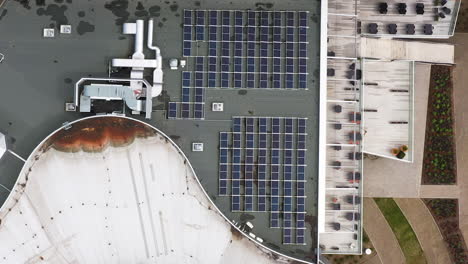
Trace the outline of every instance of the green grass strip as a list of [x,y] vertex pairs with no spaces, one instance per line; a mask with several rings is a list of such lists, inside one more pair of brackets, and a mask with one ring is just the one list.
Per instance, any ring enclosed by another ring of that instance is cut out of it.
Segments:
[[394,233],[397,239],[405,257],[408,264],[418,264],[427,263],[422,249],[420,245],[417,237],[411,226],[406,218],[395,201],[391,198],[374,198],[374,199]]

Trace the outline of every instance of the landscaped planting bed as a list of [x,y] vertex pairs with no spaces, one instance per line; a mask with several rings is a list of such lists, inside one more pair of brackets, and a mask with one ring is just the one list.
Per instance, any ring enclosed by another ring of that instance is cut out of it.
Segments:
[[458,209],[458,201],[455,199],[424,199],[425,202],[432,214],[442,234],[451,258],[453,264],[464,264],[468,263],[468,251],[463,237],[459,228]]
[[451,67],[447,66],[432,66],[429,97],[428,104],[428,112],[427,116],[425,146],[422,179],[422,184],[456,184],[456,159],[455,152],[452,95],[453,86],[452,83],[452,74]]

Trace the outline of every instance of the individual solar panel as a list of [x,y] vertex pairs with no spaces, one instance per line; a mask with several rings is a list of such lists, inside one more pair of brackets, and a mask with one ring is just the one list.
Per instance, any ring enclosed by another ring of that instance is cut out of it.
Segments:
[[209,41],[213,43],[214,41],[214,44],[217,40],[217,27],[215,26],[210,26],[209,29],[208,33],[209,35]]
[[307,27],[307,12],[298,12],[298,20],[299,18],[298,26],[301,27]]
[[296,180],[299,181],[305,181],[305,166],[301,165],[303,166],[296,166]]
[[286,43],[286,55],[287,59],[290,58],[295,57],[294,54],[294,44],[292,43]]
[[243,17],[243,12],[241,11],[235,11],[235,25],[239,26],[243,26],[243,21],[242,23]]
[[298,150],[297,153],[297,164],[300,165],[304,165],[305,163],[306,154],[305,156],[305,150]]
[[[292,153],[290,152],[293,148],[293,135],[291,134],[284,134],[284,149],[285,149],[289,152],[284,152],[287,153]],[[290,157],[293,155],[288,155],[285,157]]]
[[[241,163],[241,150],[239,149],[234,149],[232,150],[233,154],[232,161],[234,164],[237,164]],[[239,144],[237,145],[240,149],[241,144],[239,139]],[[239,134],[238,136],[240,136]],[[236,142],[235,140],[234,142]]]
[[195,90],[195,102],[199,103],[203,103],[204,101],[204,88],[202,87],[196,87]]
[[229,82],[229,73],[222,72],[221,75],[221,87],[224,88],[228,88],[230,87]]
[[273,26],[276,27],[281,27],[281,12],[272,12],[273,22]]
[[292,234],[291,236],[292,230],[288,228],[289,229],[283,229],[283,244],[292,244]]
[[246,76],[246,87],[249,88],[254,88],[255,86],[255,75],[252,73],[247,73]]
[[221,40],[225,42],[231,41],[230,40],[230,27],[228,26],[222,26],[221,29]]
[[303,181],[299,181],[298,183],[297,181],[297,191],[296,195],[299,196],[305,196],[305,183]]
[[[271,164],[270,171],[271,169],[270,174],[270,179],[274,182],[272,182],[272,186],[274,186],[275,182],[274,181],[280,180],[279,179],[279,165]],[[277,181],[276,184],[277,186]]]
[[242,85],[242,74],[240,73],[235,73],[234,72],[233,77],[234,88],[240,88],[244,87]]
[[241,132],[242,126],[242,118],[238,117],[234,117],[233,120],[233,132]]
[[[283,210],[285,213],[288,212],[292,212],[292,197],[284,197],[283,200]],[[287,227],[291,227],[292,215],[291,213],[287,213],[287,214],[291,214],[289,218],[288,219],[285,215],[284,219],[285,221],[288,220],[288,222],[284,222],[284,226]],[[288,184],[292,183],[290,182],[284,182],[285,185]]]
[[305,132],[306,134],[306,123],[307,119],[303,118],[298,118],[297,121],[298,129],[298,133],[304,134]]
[[303,229],[297,229],[296,232],[296,244],[305,244],[305,235],[304,237],[305,230]]
[[280,133],[280,118],[273,118],[271,119],[272,125],[272,133]]
[[219,195],[227,195],[228,193],[228,188],[227,190],[228,182],[228,165],[224,164],[220,164],[219,167]]
[[301,42],[307,42],[307,28],[299,28],[298,31],[298,41]]
[[229,24],[230,26],[230,12],[228,11],[222,11],[222,25],[228,26]]
[[259,196],[258,199],[258,211],[264,211],[262,212],[266,211],[266,197],[264,196]]
[[229,134],[226,132],[220,132],[220,148],[227,148],[229,147],[228,138],[229,138]]
[[224,164],[228,163],[228,150],[226,149],[222,149],[218,150],[220,151],[219,159],[219,163]]
[[288,149],[283,152],[285,152],[284,161],[285,164],[292,164],[292,150],[290,149]]
[[286,26],[289,27],[294,27],[294,12],[286,12]]
[[234,211],[239,211],[241,210],[240,205],[240,196],[234,196],[232,197],[232,201],[231,210]]
[[273,43],[273,56],[274,58],[278,58],[282,57],[281,54],[281,43]]
[[268,12],[260,12],[260,25],[263,26],[264,26],[264,27],[269,25],[268,16]]
[[183,56],[191,56],[191,49],[192,45],[191,41],[183,41]]
[[190,10],[184,10],[184,24],[187,25],[191,25],[192,23],[192,11]]
[[245,211],[253,211],[253,197],[251,196],[245,196],[244,201],[245,199]]
[[234,59],[234,72],[241,72],[242,70],[242,58],[236,57]]
[[267,27],[261,27],[260,30],[260,41],[267,42],[269,41],[269,28]]
[[[260,43],[260,57],[268,57],[268,44],[266,43]],[[264,59],[266,60],[266,58],[261,58]]]
[[297,207],[296,210],[298,212],[305,212],[305,198],[303,197],[297,197],[296,200]]
[[256,17],[256,13],[253,11],[248,11],[247,14],[247,25],[250,26],[254,26],[257,24],[255,23]]
[[205,36],[204,26],[197,26],[199,25],[195,26],[196,38],[194,38],[198,41],[203,41]]
[[259,88],[268,88],[268,74],[261,73],[260,75],[259,73]]
[[[292,165],[286,165],[291,163],[292,162],[286,163],[286,161],[283,167],[283,180],[286,181],[291,181],[292,179]],[[291,196],[292,194],[292,189],[290,188],[288,188],[289,192],[284,192],[286,193],[283,195],[287,196]],[[285,191],[286,191],[286,182],[285,184]]]
[[258,147],[261,148],[267,148],[267,135],[265,133],[259,132],[262,134],[259,134],[259,143]]
[[169,102],[169,106],[168,117],[169,119],[173,119],[177,118],[177,103],[175,102]]
[[218,24],[218,11],[209,11],[209,25],[212,26],[217,26]]
[[191,41],[192,39],[192,26],[188,25],[184,25],[183,30],[183,41]]
[[289,27],[285,29],[286,31],[286,40],[287,44],[289,42],[294,42],[294,28],[291,28]]
[[307,73],[307,60],[304,58],[299,58],[298,61],[298,73]]
[[267,118],[259,118],[258,123],[259,121],[259,133],[266,133],[267,131]]
[[297,149],[306,149],[305,145],[306,143],[306,136],[302,134],[298,134],[300,135],[297,135]]
[[254,40],[255,42],[255,36],[256,32],[255,34],[256,28],[254,27],[248,27],[247,30],[247,41],[253,42]]
[[182,118],[189,118],[190,116],[190,104],[188,103],[182,103],[182,107],[181,114]]
[[307,87],[307,74],[299,74],[297,75],[298,79],[298,88],[302,89],[306,89]]
[[252,134],[246,134],[246,148],[254,148],[254,135]]
[[255,118],[247,118],[245,119],[246,121],[246,132],[248,133],[252,133],[254,132]]
[[266,58],[260,58],[260,72],[264,72],[262,73],[268,72],[268,59]]
[[285,81],[285,85],[286,89],[293,89],[294,87],[294,75],[291,73],[287,73],[285,74],[284,75]]
[[222,42],[221,45],[221,56],[224,57],[229,57],[230,55],[230,46],[228,42]]
[[285,126],[285,133],[293,133],[293,119],[291,118],[285,118],[284,122]]
[[278,228],[280,227],[279,218],[279,213],[273,212],[270,215],[270,227],[273,228]]
[[266,164],[267,162],[266,157],[267,157],[266,153],[267,153],[265,149],[262,149],[258,150],[258,158],[257,163],[260,164]]
[[271,153],[271,164],[280,164],[279,159],[279,150],[272,150]]
[[182,102],[190,102],[190,88],[186,87],[183,87],[182,90]]
[[211,57],[216,57],[217,55],[217,42],[209,42],[208,47],[208,56]]
[[200,57],[200,56],[195,58],[195,71],[204,71],[204,57]]
[[196,13],[196,24],[199,25],[205,25],[205,11],[201,10],[197,10]]
[[273,74],[272,77],[272,88],[281,88],[281,75],[279,74]]
[[234,29],[234,40],[239,42],[243,40],[243,27],[237,26],[235,26]]
[[307,56],[307,44],[305,43],[299,43],[298,46],[298,57],[306,58]]
[[281,36],[281,28],[279,27],[274,27],[273,30],[273,42],[280,42],[282,41]]

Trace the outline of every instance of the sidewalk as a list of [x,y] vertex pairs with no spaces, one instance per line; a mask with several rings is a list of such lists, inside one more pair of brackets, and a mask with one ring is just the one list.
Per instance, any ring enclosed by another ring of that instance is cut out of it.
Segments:
[[455,43],[456,62],[456,66],[453,73],[454,83],[454,92],[453,96],[454,100],[455,134],[457,161],[457,177],[459,189],[459,220],[460,228],[466,242],[468,243],[468,103],[468,91],[467,87],[468,79],[468,53],[465,51],[468,44],[468,34],[457,34],[452,38],[452,42]]

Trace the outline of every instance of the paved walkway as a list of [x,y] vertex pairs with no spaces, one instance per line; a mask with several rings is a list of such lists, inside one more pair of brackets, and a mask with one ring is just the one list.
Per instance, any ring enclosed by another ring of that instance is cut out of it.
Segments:
[[422,198],[439,198],[454,199],[458,199],[459,197],[459,187],[456,185],[421,185],[420,189],[420,193],[419,197]]
[[383,264],[400,264],[405,263],[405,258],[396,238],[393,232],[384,217],[377,205],[372,198],[364,198],[364,226],[367,234],[372,242],[374,247],[379,255]]
[[428,264],[450,263],[450,257],[444,243],[443,238],[431,214],[424,203],[419,199],[409,198],[400,198],[395,200],[415,232],[425,255]]
[[415,103],[414,118],[414,134],[417,135],[414,139],[414,163],[407,163],[396,160],[384,158],[380,158],[373,160],[368,158],[364,162],[364,197],[388,197],[415,198],[419,197],[420,190],[423,159],[426,121],[431,66],[428,64],[416,63],[415,70],[415,76],[414,99]]
[[455,55],[456,66],[454,70],[454,92],[455,126],[457,162],[457,175],[459,191],[459,215],[460,228],[467,243],[468,243],[468,103],[468,91],[467,87],[468,79],[468,54],[465,49],[468,45],[468,34],[461,33],[457,33],[451,41],[456,44]]

